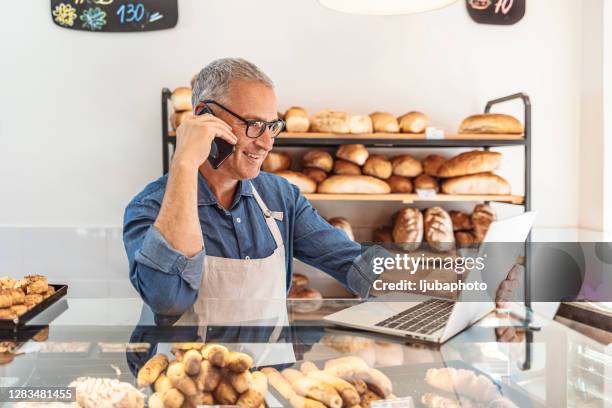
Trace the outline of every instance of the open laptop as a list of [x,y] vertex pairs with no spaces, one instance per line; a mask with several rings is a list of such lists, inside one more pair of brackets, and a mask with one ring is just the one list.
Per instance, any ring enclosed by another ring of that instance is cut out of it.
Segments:
[[[324,317],[326,321],[343,326],[435,343],[443,343],[481,318],[495,308],[494,300],[486,294],[477,300],[461,293],[457,301],[410,294],[395,294],[383,295],[372,301],[365,302]],[[528,212],[521,215],[492,223],[479,250],[479,255],[487,252],[487,259],[493,259],[489,255],[489,251],[495,252],[495,265],[490,265],[486,260],[484,271],[488,287],[493,288],[493,293],[505,278],[519,256],[522,245],[492,245],[493,242],[521,243],[525,241],[533,224],[536,212]],[[476,269],[468,274],[466,282],[483,281],[483,277]],[[404,295],[406,300],[402,301]]]

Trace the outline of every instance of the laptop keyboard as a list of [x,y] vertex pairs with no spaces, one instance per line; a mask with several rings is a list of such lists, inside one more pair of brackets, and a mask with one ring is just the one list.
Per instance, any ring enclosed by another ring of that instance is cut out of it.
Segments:
[[450,301],[435,299],[431,299],[426,301],[390,317],[376,324],[374,326],[425,334],[431,334],[444,327],[449,318],[453,308],[454,302]]

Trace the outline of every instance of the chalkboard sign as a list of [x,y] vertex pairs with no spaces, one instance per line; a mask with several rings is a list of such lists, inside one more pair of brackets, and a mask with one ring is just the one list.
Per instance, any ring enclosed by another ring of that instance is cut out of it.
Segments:
[[130,32],[149,31],[173,28],[178,22],[178,0],[51,0],[51,16],[55,24],[61,27],[71,29],[98,32]]
[[467,8],[468,12],[472,19],[478,23],[484,24],[505,25],[515,24],[523,18],[526,9],[525,0],[466,0]]

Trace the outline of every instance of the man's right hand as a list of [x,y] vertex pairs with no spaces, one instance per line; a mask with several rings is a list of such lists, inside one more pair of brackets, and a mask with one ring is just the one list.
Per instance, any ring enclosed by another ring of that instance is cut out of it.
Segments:
[[203,114],[205,115],[196,116],[183,121],[177,129],[177,136],[176,151],[173,160],[175,162],[189,165],[197,168],[206,161],[210,153],[211,148],[211,144],[215,137],[219,137],[232,144],[237,144],[237,137],[233,134],[232,129],[226,122],[210,114]]

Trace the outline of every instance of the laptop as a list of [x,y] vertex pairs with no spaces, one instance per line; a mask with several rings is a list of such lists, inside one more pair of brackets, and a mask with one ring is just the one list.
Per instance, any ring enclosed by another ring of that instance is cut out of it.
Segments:
[[[365,302],[324,317],[327,322],[343,326],[394,336],[398,336],[431,343],[443,343],[455,335],[479,320],[495,308],[495,301],[487,294],[475,301],[473,295],[461,293],[457,301],[404,293],[395,293],[381,296],[372,301]],[[465,283],[486,281],[488,286],[494,292],[516,262],[524,245],[492,245],[493,242],[524,243],[535,220],[535,212],[527,212],[520,215],[492,223],[477,254],[487,254],[487,260],[495,259],[495,266],[485,260],[486,280],[476,269],[469,272]],[[490,251],[496,252],[494,257],[489,256]]]

